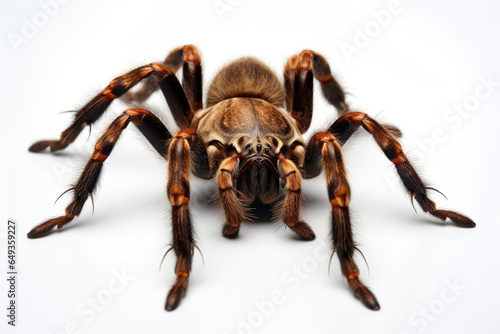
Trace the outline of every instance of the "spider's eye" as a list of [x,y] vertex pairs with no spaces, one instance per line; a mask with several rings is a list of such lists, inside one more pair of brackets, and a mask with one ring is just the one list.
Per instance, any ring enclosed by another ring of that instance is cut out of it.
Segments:
[[251,153],[253,153],[254,149],[253,148],[249,148],[248,152]]
[[265,151],[266,154],[269,153],[270,150],[267,146],[264,151]]

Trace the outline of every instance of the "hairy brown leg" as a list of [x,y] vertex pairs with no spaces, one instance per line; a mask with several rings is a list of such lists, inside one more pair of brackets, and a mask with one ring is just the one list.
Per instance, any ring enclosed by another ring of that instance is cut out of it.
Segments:
[[321,54],[310,50],[304,50],[299,57],[299,64],[302,64],[302,70],[309,70],[312,68],[315,78],[320,82],[322,91],[325,97],[338,111],[341,116],[348,108],[348,107],[345,101],[345,94],[342,88],[332,75],[329,64]]
[[424,211],[444,221],[448,218],[457,226],[469,228],[477,226],[470,218],[455,212],[444,210],[438,210],[435,203],[428,198],[427,191],[430,188],[425,185],[413,167],[404,153],[400,144],[395,137],[380,124],[366,114],[359,112],[350,112],[336,121],[329,129],[332,133],[352,133],[361,126],[367,131],[372,134],[375,140],[386,156],[395,166],[398,173],[405,187],[410,194],[411,198],[416,200]]
[[[316,150],[321,154],[323,167],[327,181],[327,187],[329,199],[332,207],[332,235],[333,245],[339,259],[343,275],[347,278],[349,286],[357,298],[367,307],[373,310],[378,310],[380,307],[374,295],[359,279],[359,270],[353,258],[356,247],[353,238],[349,214],[350,189],[342,157],[340,146],[333,135],[325,132],[321,132],[314,135],[310,141],[307,150]],[[307,163],[304,167],[309,168],[311,164]]]
[[45,140],[34,143],[28,150],[32,152],[39,152],[50,146],[50,151],[55,151],[63,149],[73,142],[86,125],[90,125],[96,121],[105,111],[114,99],[118,98],[143,79],[153,75],[155,81],[162,91],[165,97],[176,122],[180,128],[185,128],[193,116],[186,96],[180,84],[172,71],[164,65],[156,63],[152,63],[140,67],[129,72],[112,80],[110,84],[100,93],[96,96],[81,109],[77,111],[73,122],[61,135],[60,140]]
[[288,61],[285,67],[284,77],[285,87],[285,94],[286,108],[298,122],[299,129],[301,133],[305,133],[310,126],[312,118],[313,108],[313,74],[311,68],[305,68],[302,63],[302,58],[298,56],[294,55]]
[[237,195],[237,191],[234,186],[234,181],[239,171],[239,165],[240,161],[238,153],[234,153],[231,157],[225,159],[221,163],[216,176],[221,206],[226,218],[226,221],[223,226],[222,233],[226,238],[236,238],[238,234],[241,222],[250,220],[248,208]]
[[[183,80],[182,85],[187,97],[193,111],[201,110],[203,108],[202,103],[202,80],[201,59],[196,48],[191,45],[186,45],[172,50],[162,63],[176,73],[182,65],[183,71]],[[129,101],[134,101],[143,102],[155,91],[159,88],[155,81],[151,79],[144,81],[144,85],[134,92],[130,91],[125,94],[124,98]]]
[[176,280],[169,293],[166,300],[165,308],[168,312],[176,309],[187,291],[189,274],[191,269],[193,251],[195,244],[189,210],[190,188],[190,173],[191,171],[190,146],[195,136],[194,130],[187,129],[176,132],[169,146],[168,159],[169,163],[168,170],[168,179],[167,190],[168,196],[172,209],[172,237],[173,243],[172,247],[177,257],[177,262],[175,268]]
[[293,54],[288,60],[285,66],[284,73],[285,98],[285,107],[288,112],[294,113],[293,108],[294,104],[295,90],[295,84],[298,74],[296,69],[297,67],[298,56]]
[[[310,50],[303,50],[299,56],[293,56],[289,59],[285,68],[285,80],[286,102],[287,110],[291,113],[293,117],[299,121],[299,129],[302,133],[306,132],[310,125],[313,112],[313,77],[320,82],[322,92],[324,96],[337,110],[340,117],[350,111],[349,107],[345,101],[345,94],[341,86],[332,75],[329,64],[321,54]],[[396,127],[392,125],[384,124],[385,128],[398,138],[402,136],[401,131]]]
[[286,102],[286,108],[299,122],[299,130],[304,134],[308,129],[312,120],[313,108],[313,78],[315,78],[320,82],[322,91],[325,97],[338,111],[341,115],[347,108],[345,101],[345,95],[341,87],[332,75],[329,66],[324,57],[317,53],[309,50],[304,50],[299,56],[295,55],[290,57],[285,67],[285,71],[284,76],[285,80]]
[[114,120],[97,142],[93,153],[91,157],[74,187],[69,190],[73,190],[73,199],[67,207],[65,211],[65,215],[57,218],[51,219],[33,228],[28,234],[28,238],[39,238],[47,235],[53,227],[57,226],[59,228],[72,221],[75,216],[79,215],[88,197],[94,193],[104,162],[110,154],[122,132],[131,121],[141,132],[158,152],[161,155],[166,158],[167,154],[167,141],[172,137],[170,133],[159,119],[147,110],[136,108],[132,108],[125,111],[118,117]]
[[286,192],[282,207],[283,222],[292,230],[298,234],[301,239],[306,240],[313,240],[315,236],[314,232],[308,224],[299,220],[299,216],[301,207],[301,176],[299,171],[295,164],[290,159],[286,159],[281,153],[278,157],[278,170],[280,177],[283,181]]

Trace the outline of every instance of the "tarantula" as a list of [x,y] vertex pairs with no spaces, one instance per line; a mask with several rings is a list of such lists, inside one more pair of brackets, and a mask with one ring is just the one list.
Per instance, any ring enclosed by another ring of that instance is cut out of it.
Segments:
[[[301,180],[314,178],[324,171],[331,208],[331,239],[341,265],[341,270],[355,296],[369,309],[378,310],[380,306],[374,295],[359,279],[359,271],[353,257],[356,248],[352,234],[349,211],[350,190],[343,161],[341,147],[360,126],[371,134],[386,156],[394,165],[412,200],[415,199],[424,211],[444,221],[447,217],[457,226],[470,228],[476,225],[471,219],[455,212],[437,209],[435,203],[429,199],[426,186],[410,163],[397,139],[401,135],[397,127],[380,124],[365,113],[351,111],[345,101],[345,94],[331,73],[329,65],[323,56],[309,49],[288,59],[284,71],[284,87],[273,72],[256,58],[242,58],[227,65],[220,70],[209,86],[205,108],[202,102],[202,79],[201,60],[195,46],[187,45],[173,50],[162,63],[153,63],[139,67],[112,80],[110,84],[76,113],[74,121],[61,135],[60,139],[39,141],[28,149],[32,152],[39,152],[49,147],[51,151],[61,150],[72,143],[85,126],[93,124],[116,98],[123,97],[130,101],[144,101],[159,87],[180,130],[172,134],[152,112],[139,108],[131,108],[126,110],[112,122],[97,142],[93,153],[77,182],[71,189],[73,197],[63,216],[49,220],[33,228],[28,234],[28,238],[39,238],[47,235],[53,227],[61,228],[79,215],[87,199],[95,190],[101,170],[123,130],[131,122],[136,126],[154,148],[168,163],[167,193],[171,208],[172,232],[172,247],[177,259],[175,267],[176,280],[167,297],[165,307],[167,311],[176,310],[187,289],[195,243],[189,209],[190,191],[190,172],[202,179],[216,178],[220,203],[226,219],[221,232],[226,238],[236,238],[241,223],[250,219],[249,211],[255,201],[269,204],[277,202],[280,196],[280,184],[284,191],[284,197],[279,206],[283,222],[303,240],[312,240],[316,236],[309,225],[300,219],[301,197]],[[315,133],[307,144],[301,136],[310,128],[313,111],[313,77],[319,81],[324,96],[337,110],[340,117],[324,131]],[[145,84],[136,92],[128,91],[145,78]],[[182,67],[182,86],[174,75]]]

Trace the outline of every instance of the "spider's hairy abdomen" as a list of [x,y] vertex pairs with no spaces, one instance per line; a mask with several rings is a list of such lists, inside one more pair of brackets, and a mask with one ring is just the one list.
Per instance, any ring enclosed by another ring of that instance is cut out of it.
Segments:
[[234,97],[250,97],[262,99],[277,107],[284,107],[285,92],[282,85],[276,76],[266,65],[256,58],[247,57],[239,59],[227,65],[220,70],[213,80],[209,88],[207,95],[207,107],[212,106],[224,100]]

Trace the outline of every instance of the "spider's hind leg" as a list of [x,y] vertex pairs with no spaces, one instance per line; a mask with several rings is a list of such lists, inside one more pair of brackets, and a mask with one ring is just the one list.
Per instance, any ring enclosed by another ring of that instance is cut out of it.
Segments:
[[[345,92],[331,72],[330,66],[326,59],[320,54],[314,51],[308,50],[304,50],[298,55],[290,57],[285,67],[284,77],[286,96],[286,108],[294,118],[298,120],[299,129],[303,134],[307,131],[311,123],[313,111],[313,78],[319,81],[323,95],[328,102],[337,109],[339,117],[351,111],[345,100]],[[382,125],[397,138],[401,137],[402,133],[396,126],[388,124]]]
[[38,238],[43,237],[50,233],[50,230],[56,226],[60,228],[73,220],[75,216],[79,215],[88,197],[92,195],[96,188],[104,162],[108,157],[122,132],[131,121],[136,126],[157,151],[161,155],[166,157],[167,149],[166,143],[172,136],[160,120],[150,112],[146,110],[138,108],[132,108],[126,110],[118,117],[111,124],[97,142],[93,153],[74,187],[69,189],[73,192],[73,199],[67,207],[65,211],[65,215],[57,218],[51,219],[33,228],[28,234],[28,238]]
[[[183,73],[182,85],[192,109],[194,112],[198,110],[202,109],[202,80],[201,59],[196,48],[192,45],[186,45],[181,47],[177,48],[170,52],[164,61],[163,64],[176,73],[182,65]],[[141,102],[145,101],[149,96],[159,88],[157,84],[153,78],[148,78],[140,88],[133,92],[129,90],[123,97],[124,99],[130,102],[136,101]]]
[[29,152],[39,152],[47,148],[54,152],[65,148],[75,140],[85,126],[90,125],[99,119],[114,100],[122,96],[130,89],[144,79],[153,76],[156,83],[163,92],[175,121],[180,128],[185,128],[189,123],[193,115],[188,99],[173,71],[164,65],[157,63],[152,63],[137,68],[112,80],[108,86],[97,95],[82,108],[76,112],[73,122],[67,129],[62,132],[59,140],[45,140],[39,141],[30,146]]

